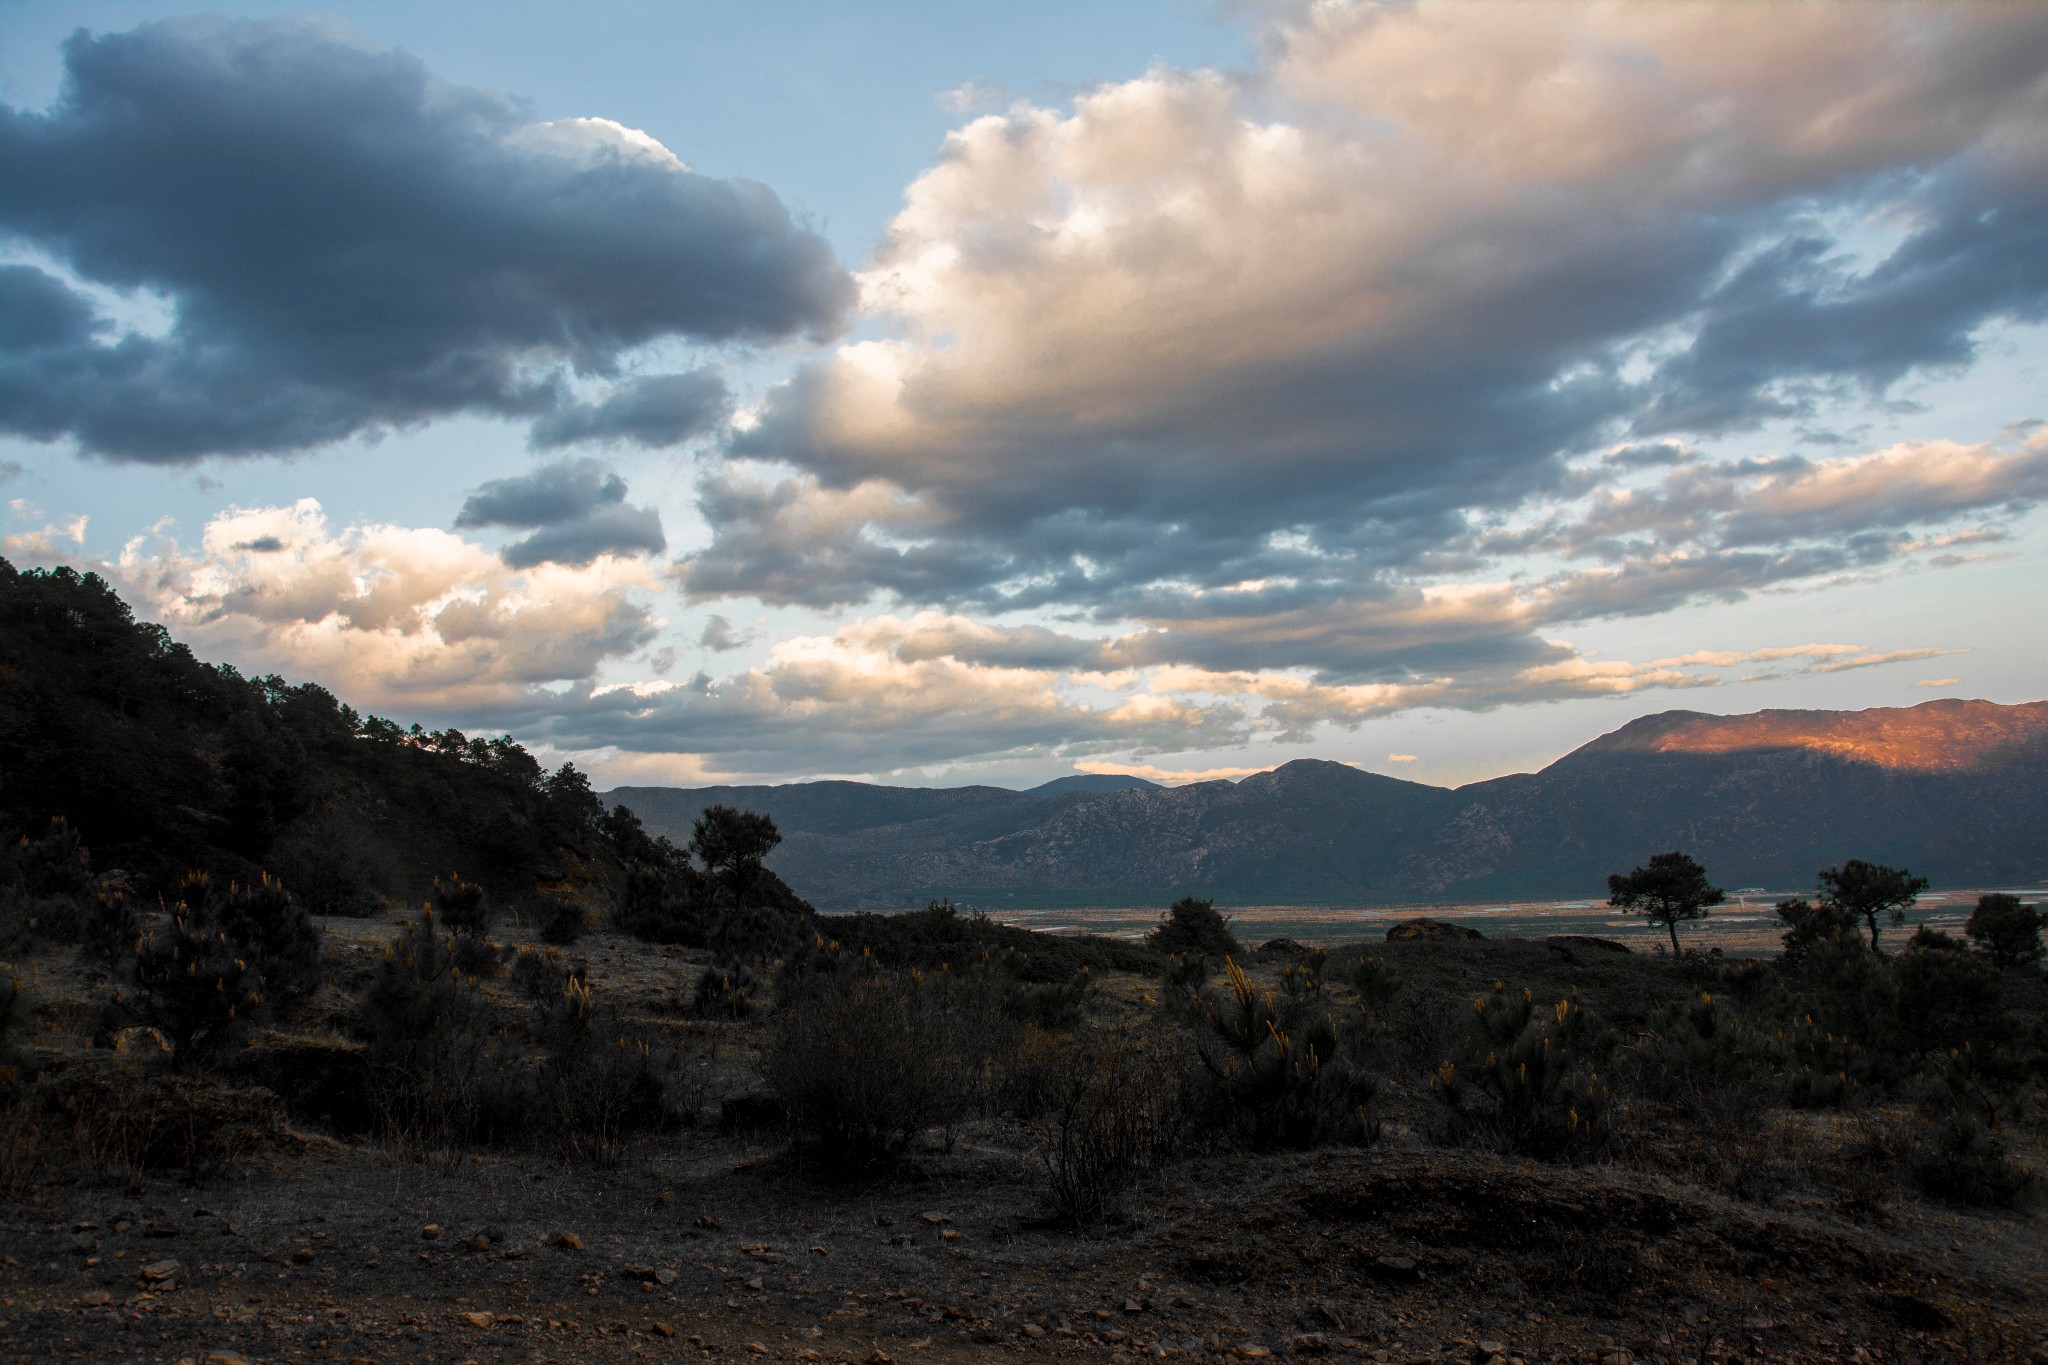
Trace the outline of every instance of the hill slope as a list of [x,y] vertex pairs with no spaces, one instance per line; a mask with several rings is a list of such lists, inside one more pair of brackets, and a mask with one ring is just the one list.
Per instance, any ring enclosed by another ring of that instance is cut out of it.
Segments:
[[891,908],[943,895],[984,905],[1160,903],[1187,892],[1258,904],[1583,896],[1600,890],[1605,876],[1670,847],[1692,851],[1724,885],[1808,886],[1816,869],[1854,856],[1908,865],[1946,885],[2048,878],[2048,701],[2010,706],[1943,699],[1908,708],[1856,712],[1768,711],[1729,718],[1675,711],[1633,721],[1541,770],[1447,790],[1306,759],[1233,783],[1045,795],[993,788],[903,789],[844,782],[697,789],[623,788],[611,793],[658,831],[681,837],[702,806],[718,800],[771,813],[786,837],[770,864],[814,901],[830,908]]

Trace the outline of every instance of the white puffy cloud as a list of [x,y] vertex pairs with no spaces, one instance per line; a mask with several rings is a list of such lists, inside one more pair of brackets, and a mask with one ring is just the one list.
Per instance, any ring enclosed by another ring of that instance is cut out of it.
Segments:
[[187,548],[165,534],[139,537],[125,548],[114,571],[145,613],[155,616],[201,653],[322,682],[356,705],[375,709],[492,715],[530,703],[536,687],[588,680],[603,661],[629,654],[654,637],[657,623],[641,594],[657,582],[644,565],[606,556],[585,567],[543,564],[515,570],[480,546],[445,531],[384,525],[332,528],[317,500],[302,499],[288,507],[232,508],[207,523],[197,547]]

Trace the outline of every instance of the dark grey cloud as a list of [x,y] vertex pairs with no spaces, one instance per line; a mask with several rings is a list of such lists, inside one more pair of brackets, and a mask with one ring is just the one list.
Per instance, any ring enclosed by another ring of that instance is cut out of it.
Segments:
[[534,533],[508,546],[502,557],[512,567],[528,567],[545,561],[584,566],[603,554],[657,554],[667,549],[658,511],[626,504],[626,481],[594,459],[584,458],[543,466],[529,474],[487,482],[469,495],[455,521],[457,529],[500,527],[531,529]]
[[653,448],[672,446],[716,430],[730,414],[732,397],[723,377],[713,368],[684,373],[644,377],[623,383],[600,401],[569,405],[533,423],[530,442],[537,448],[553,448],[585,441],[626,443]]
[[0,228],[104,287],[158,292],[176,309],[168,333],[109,336],[97,328],[91,306],[52,275],[17,266],[5,272],[7,332],[0,346],[0,429],[38,439],[72,438],[93,455],[153,462],[294,450],[463,411],[539,419],[544,443],[580,424],[630,440],[658,439],[684,421],[682,406],[656,386],[618,410],[563,408],[561,371],[608,375],[624,351],[665,337],[714,342],[832,333],[853,300],[853,285],[820,236],[799,225],[767,186],[694,174],[639,135],[595,120],[541,123],[514,97],[440,82],[418,61],[326,21],[181,19],[66,42],[64,93],[47,113],[0,107]]
[[741,647],[750,642],[751,635],[735,628],[732,622],[722,615],[715,614],[709,617],[699,636],[699,645],[715,652],[725,652]]

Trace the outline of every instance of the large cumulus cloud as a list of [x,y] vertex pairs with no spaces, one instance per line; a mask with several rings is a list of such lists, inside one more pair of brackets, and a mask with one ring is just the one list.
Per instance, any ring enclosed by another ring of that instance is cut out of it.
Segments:
[[[624,351],[663,338],[713,342],[831,333],[852,299],[852,284],[821,238],[799,224],[767,186],[697,175],[648,135],[593,117],[540,122],[514,97],[439,81],[417,60],[324,21],[183,19],[66,43],[64,93],[47,113],[0,107],[0,228],[54,268],[15,264],[0,281],[0,428],[39,440],[71,438],[91,454],[149,462],[288,450],[464,411],[538,418],[541,445],[598,435],[664,445],[708,426],[723,408],[723,389],[702,375],[641,384],[618,404],[571,402],[562,374],[609,375]],[[73,284],[77,280],[167,301],[168,329],[113,328]]]
[[[2022,506],[2026,488],[1962,501],[1835,502],[1818,522],[1738,471],[1702,475],[1745,511],[1665,543],[1536,532],[1548,506],[1570,521],[1620,469],[1593,458],[1616,441],[1707,440],[1971,360],[1987,323],[2039,320],[2048,299],[2048,13],[2012,7],[1328,4],[1288,11],[1259,70],[1243,76],[1159,69],[1051,108],[1021,103],[954,132],[861,276],[865,303],[895,334],[847,344],[789,379],[733,439],[746,464],[715,472],[702,488],[713,540],[677,568],[686,592],[828,607],[879,597],[972,610],[1038,608],[1166,624],[1209,665],[1372,669],[1364,649],[1291,613],[1411,622],[1440,583],[1470,583],[1514,553],[1585,553],[1599,562],[1510,595],[1524,629],[1499,635],[1498,663],[1539,654],[1544,623],[1652,608],[1882,561],[1920,542],[1902,529]],[[1464,617],[1377,665],[1422,676],[1475,658]]]

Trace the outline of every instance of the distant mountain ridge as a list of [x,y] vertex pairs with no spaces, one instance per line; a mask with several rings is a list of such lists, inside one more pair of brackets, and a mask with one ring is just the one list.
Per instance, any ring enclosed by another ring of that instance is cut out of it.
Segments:
[[1849,712],[1769,711],[1726,717],[1679,710],[1637,719],[1543,768],[1448,790],[1306,758],[1239,781],[1110,790],[911,789],[847,782],[688,789],[623,787],[605,795],[632,808],[653,830],[682,838],[703,806],[720,801],[770,813],[786,837],[769,863],[804,897],[825,908],[894,908],[942,896],[986,906],[1164,903],[1181,894],[1212,895],[1234,903],[1303,904],[1587,896],[1602,889],[1605,876],[1672,847],[1694,853],[1722,885],[1809,886],[1816,870],[1854,856],[1905,865],[1948,886],[2048,879],[2048,701],[2011,705],[1940,699],[1912,707]]

